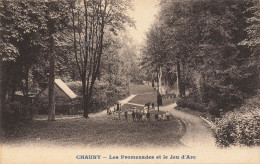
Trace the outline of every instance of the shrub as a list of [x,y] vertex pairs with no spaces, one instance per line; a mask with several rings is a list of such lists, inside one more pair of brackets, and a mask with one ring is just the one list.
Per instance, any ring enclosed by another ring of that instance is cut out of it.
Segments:
[[2,115],[1,122],[4,129],[7,129],[13,127],[20,119],[20,115],[19,110],[20,112],[20,105],[22,105],[18,102],[16,102],[10,103],[12,102],[8,102],[4,104],[3,103],[2,109],[3,107],[2,111]]
[[220,120],[216,122],[216,130],[215,128],[216,133],[217,143],[221,146],[242,145],[250,146],[255,145],[259,146],[260,144],[260,108],[259,104],[260,100],[260,94],[258,94],[258,95],[251,98],[246,101],[245,105],[237,109],[236,109],[232,112],[227,112]]
[[17,124],[21,122],[22,119],[32,119],[32,115],[34,114],[34,109],[33,105],[29,103],[28,104],[24,104],[16,101],[14,102],[5,102],[2,106],[2,117],[1,122],[3,126],[4,129],[12,128],[13,127]]
[[189,96],[191,97],[182,98],[178,98],[176,103],[178,103],[176,104],[180,107],[186,108],[190,108],[191,110],[195,110],[203,112],[206,112],[207,110],[207,105],[205,103],[201,103],[198,99],[197,101],[197,98],[193,97]]
[[185,102],[184,98],[177,98],[176,102],[177,106],[185,108],[187,107]]
[[211,100],[210,102],[209,100],[208,106],[207,104],[206,110],[209,111],[210,114],[216,117],[220,117],[220,110],[219,110],[216,102]]
[[217,122],[216,133],[217,142],[220,146],[241,145],[251,146],[254,145],[260,145],[260,139],[259,141],[260,131],[260,115],[259,110],[257,111],[245,112],[237,111],[233,112],[229,112],[224,115],[222,119]]

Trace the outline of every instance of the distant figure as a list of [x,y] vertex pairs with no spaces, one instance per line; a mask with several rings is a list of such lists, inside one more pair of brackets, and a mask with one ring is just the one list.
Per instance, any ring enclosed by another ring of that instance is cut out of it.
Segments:
[[143,112],[142,114],[140,110],[139,115],[139,121],[142,121],[143,116]]
[[118,114],[118,119],[121,120],[121,111],[119,109]]
[[132,120],[135,121],[135,119],[136,115],[134,110],[132,110]]
[[125,115],[126,121],[128,118],[128,112],[126,110]]
[[147,103],[148,111],[150,108],[151,103],[149,102]]
[[169,121],[169,111],[167,111],[166,114],[167,121]]
[[150,114],[149,111],[146,115],[148,121],[150,122]]
[[154,103],[152,103],[152,109],[154,109]]
[[142,115],[140,111],[137,111],[136,115],[138,123],[140,120],[141,122],[142,116]]
[[136,121],[137,123],[140,119],[139,118],[139,112],[137,111],[135,112],[136,116]]
[[155,115],[155,119],[158,121],[159,120],[159,116],[157,112]]
[[120,107],[119,102],[117,102],[117,111],[119,111]]

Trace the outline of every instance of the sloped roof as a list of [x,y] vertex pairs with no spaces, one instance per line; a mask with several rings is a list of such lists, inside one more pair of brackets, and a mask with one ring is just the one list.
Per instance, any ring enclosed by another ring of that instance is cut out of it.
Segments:
[[55,79],[55,82],[64,92],[65,93],[72,99],[76,98],[77,96],[64,82],[60,79]]

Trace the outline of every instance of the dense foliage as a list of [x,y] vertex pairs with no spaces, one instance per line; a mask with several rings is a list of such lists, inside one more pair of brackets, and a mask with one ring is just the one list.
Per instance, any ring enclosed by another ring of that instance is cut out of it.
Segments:
[[[147,38],[146,45],[143,49],[143,57],[144,69],[149,70],[153,74],[158,73],[160,67],[162,67],[165,84],[174,86],[176,82],[178,91],[177,95],[185,98],[187,89],[190,94],[184,101],[189,107],[201,108],[201,106],[213,106],[217,109],[223,109],[227,111],[239,106],[242,101],[250,95],[254,94],[254,92],[259,86],[259,27],[259,11],[257,8],[259,5],[258,1],[252,0],[222,0],[218,1],[212,0],[200,0],[192,1],[186,0],[182,1],[176,0],[166,0],[161,2],[161,9],[157,19],[147,34]],[[207,105],[209,103],[214,105]]]
[[[127,14],[127,10],[131,7],[131,1],[107,0],[102,0],[98,1],[94,0],[60,1],[30,1],[23,0],[19,1],[0,1],[1,33],[0,41],[1,45],[0,59],[1,71],[0,81],[1,97],[1,103],[5,106],[14,101],[16,91],[21,91],[26,99],[20,103],[24,104],[29,103],[29,98],[32,93],[38,93],[47,87],[52,88],[54,82],[54,78],[61,78],[64,82],[82,80],[82,93],[78,94],[82,96],[81,102],[87,118],[88,108],[92,108],[90,104],[94,104],[93,108],[101,108],[100,103],[95,96],[104,92],[104,88],[94,88],[96,81],[107,81],[108,77],[105,76],[112,65],[116,71],[111,71],[110,75],[114,78],[110,82],[110,86],[119,85],[129,85],[129,81],[134,77],[132,66],[136,61],[134,45],[128,43],[130,38],[123,39],[121,34],[127,25],[133,25],[133,22]],[[60,105],[56,102],[57,112]],[[113,62],[115,58],[119,62]],[[115,78],[118,74],[120,78]],[[89,104],[85,104],[87,99]],[[129,48],[133,51],[128,52]],[[50,109],[54,107],[49,105]],[[102,101],[106,97],[103,96]],[[54,102],[49,103],[54,105]]]
[[255,96],[247,100],[245,104],[239,108],[234,110],[233,112],[229,112],[224,115],[221,119],[216,122],[217,126],[216,127],[216,134],[217,142],[220,146],[243,145],[249,146],[256,145],[260,145],[260,139],[259,141],[260,131],[260,94],[259,92],[258,96]]

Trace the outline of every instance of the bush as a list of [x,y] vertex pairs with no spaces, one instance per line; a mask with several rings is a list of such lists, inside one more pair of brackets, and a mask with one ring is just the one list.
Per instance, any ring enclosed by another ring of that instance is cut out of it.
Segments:
[[260,131],[260,114],[259,109],[258,111],[244,112],[239,111],[233,112],[229,112],[224,115],[222,119],[216,122],[217,126],[216,129],[216,134],[217,142],[220,146],[241,145],[251,146],[254,145],[260,145],[260,139],[259,141]]
[[4,129],[11,128],[20,122],[24,119],[32,119],[32,117],[35,112],[34,112],[35,110],[32,104],[28,103],[29,104],[24,104],[16,101],[14,102],[5,102],[2,107],[2,117],[1,122],[3,126]]
[[260,137],[259,139],[260,133],[260,94],[258,94],[258,95],[254,97],[247,100],[245,104],[241,107],[237,109],[236,109],[232,112],[227,112],[220,120],[216,122],[216,130],[215,128],[216,133],[217,143],[221,146],[242,145],[250,146],[255,145],[259,146],[260,144]]
[[177,98],[176,102],[177,106],[185,108],[187,107],[185,102],[184,98]]
[[[77,100],[70,101],[68,102],[60,101],[56,101],[55,104],[55,114],[78,114],[78,111],[81,110],[82,110],[82,106],[81,101]],[[34,103],[34,105],[36,109],[36,113],[39,114],[43,114],[47,115],[48,113],[48,102],[40,101],[38,101]]]
[[210,114],[216,117],[220,117],[220,110],[219,110],[216,102],[211,100],[208,104],[206,108],[207,112],[208,110]]
[[18,102],[8,102],[4,104],[3,104],[2,108],[3,108],[2,112],[2,116],[1,121],[3,122],[1,122],[4,129],[7,129],[13,127],[20,119],[20,112],[19,114],[21,104]]
[[178,98],[176,103],[178,103],[176,104],[180,107],[186,108],[190,108],[191,110],[195,110],[203,112],[206,112],[207,110],[207,104],[203,103],[202,103],[198,100],[196,99],[198,98],[190,97],[187,97],[183,98]]

